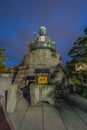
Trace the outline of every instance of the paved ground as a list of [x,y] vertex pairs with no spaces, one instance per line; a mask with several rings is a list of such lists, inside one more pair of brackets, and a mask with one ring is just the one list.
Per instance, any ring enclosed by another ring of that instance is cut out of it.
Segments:
[[[85,106],[83,107],[84,103],[83,104],[83,105],[79,104],[79,100],[78,99],[78,104],[72,100],[71,101],[70,97],[63,99],[64,98],[59,98],[58,100],[58,104],[56,108],[45,103],[39,103],[35,106],[30,106],[22,96],[18,94],[17,99],[17,105],[15,111],[13,113],[9,113],[10,120],[11,120],[13,125],[15,129],[16,130],[87,130],[87,107]],[[5,87],[6,89],[10,82],[10,80],[6,79],[4,79],[3,78],[2,85],[0,81],[0,85],[3,86],[3,90],[4,90],[4,86],[3,85],[5,84],[6,85]],[[82,97],[82,99],[79,97],[82,102],[85,102],[85,101]],[[4,82],[3,84],[3,80]]]
[[87,99],[83,97],[81,97],[81,96],[74,93],[71,95],[69,95],[70,100],[72,100],[76,102],[78,105],[78,102],[81,107],[82,107],[82,106],[86,108],[87,108]]
[[87,108],[82,106],[81,108],[78,102],[78,104],[75,102],[74,102],[68,98],[63,98],[65,99],[60,99],[59,102],[60,105],[57,107],[58,111],[59,112],[61,117],[63,120],[67,130],[87,130]]
[[[45,103],[40,103],[35,106],[29,106],[21,97],[18,104],[17,102],[17,106],[16,109],[14,113],[10,114],[9,115],[12,121],[16,127],[17,130],[87,130],[87,109],[82,108],[77,105],[76,105],[71,102],[68,102],[67,104],[67,100],[61,99],[59,99],[59,104],[56,109],[54,107],[49,105]],[[24,107],[23,105],[24,103]]]
[[65,126],[64,125],[62,120],[61,119],[59,114],[56,109],[53,108],[46,104],[43,104],[43,107],[42,104],[39,104],[35,106],[30,107],[32,106],[29,106],[25,109],[27,110],[14,110],[16,111],[12,114],[9,114],[9,115],[11,119],[13,123],[14,122],[15,125],[16,123],[16,129],[21,130],[66,130]]

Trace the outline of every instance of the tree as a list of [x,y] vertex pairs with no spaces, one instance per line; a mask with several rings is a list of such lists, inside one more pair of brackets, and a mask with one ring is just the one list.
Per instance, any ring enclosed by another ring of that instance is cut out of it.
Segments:
[[68,55],[72,58],[70,62],[67,63],[70,64],[74,64],[79,62],[83,62],[87,63],[87,28],[85,28],[84,31],[84,35],[79,37],[78,38],[75,43],[74,43],[72,48],[69,52]]
[[4,49],[2,48],[0,48],[0,69],[1,71],[4,67],[5,69],[5,66],[3,62],[7,59],[6,58],[4,54]]
[[[84,35],[77,38],[76,42],[73,43],[73,47],[71,49],[68,53],[68,55],[71,57],[71,61],[67,61],[66,65],[66,69],[67,67],[69,71],[69,75],[71,75],[71,77],[74,76],[76,76],[75,68],[75,64],[78,63],[82,62],[87,63],[87,26],[84,30]],[[85,75],[87,76],[87,71]]]

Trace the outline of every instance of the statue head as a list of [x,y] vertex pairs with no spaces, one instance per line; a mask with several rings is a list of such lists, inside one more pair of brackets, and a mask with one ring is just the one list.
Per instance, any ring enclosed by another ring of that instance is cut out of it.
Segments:
[[40,34],[41,35],[46,35],[46,27],[42,26],[42,28],[41,26],[39,32]]

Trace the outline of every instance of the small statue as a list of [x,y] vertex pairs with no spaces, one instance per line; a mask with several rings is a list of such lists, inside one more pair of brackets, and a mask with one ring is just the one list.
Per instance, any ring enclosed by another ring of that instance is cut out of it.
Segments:
[[46,35],[46,27],[42,26],[41,28],[40,26],[39,34],[42,35]]

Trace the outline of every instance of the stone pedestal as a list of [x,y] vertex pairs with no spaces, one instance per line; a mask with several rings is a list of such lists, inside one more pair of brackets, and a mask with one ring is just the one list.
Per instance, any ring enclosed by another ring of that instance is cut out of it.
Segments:
[[47,102],[52,105],[54,104],[54,86],[52,85],[33,85],[33,83],[30,87],[30,93],[31,101],[31,105],[35,105],[36,103],[44,101]]

